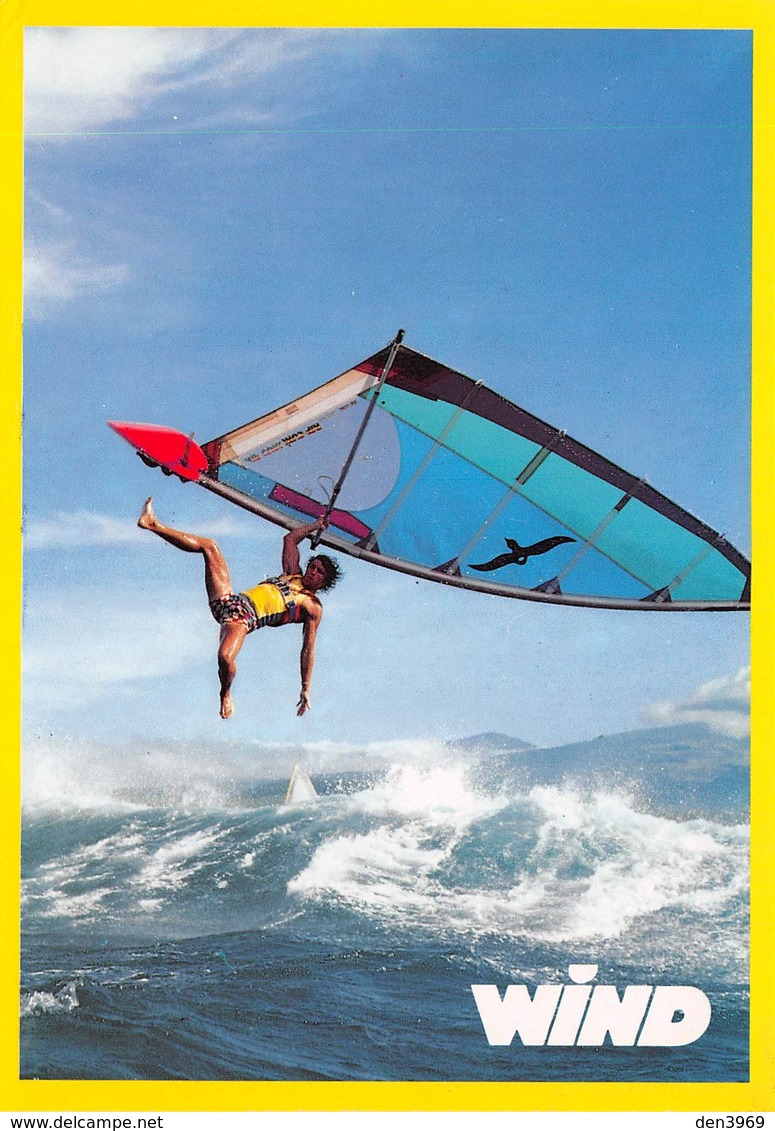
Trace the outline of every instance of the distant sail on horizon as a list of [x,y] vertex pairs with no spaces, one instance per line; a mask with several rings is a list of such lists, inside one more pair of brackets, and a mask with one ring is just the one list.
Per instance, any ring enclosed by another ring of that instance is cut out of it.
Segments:
[[295,764],[287,787],[284,804],[296,804],[313,800],[319,796],[308,774],[303,770],[299,764]]

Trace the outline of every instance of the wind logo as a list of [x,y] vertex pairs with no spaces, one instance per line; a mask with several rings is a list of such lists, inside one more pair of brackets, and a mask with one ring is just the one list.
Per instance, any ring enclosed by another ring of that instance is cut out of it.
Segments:
[[674,1047],[691,1044],[705,1033],[711,1018],[711,1005],[704,992],[692,986],[664,986],[638,985],[625,987],[622,997],[614,985],[589,985],[597,977],[598,965],[571,965],[567,968],[572,985],[548,984],[536,986],[532,999],[526,985],[508,985],[502,998],[496,985],[471,985],[472,991],[487,1039],[491,1046],[509,1046],[517,1033],[523,1045],[559,1047],[578,1046],[601,1047],[608,1036],[613,1046]]

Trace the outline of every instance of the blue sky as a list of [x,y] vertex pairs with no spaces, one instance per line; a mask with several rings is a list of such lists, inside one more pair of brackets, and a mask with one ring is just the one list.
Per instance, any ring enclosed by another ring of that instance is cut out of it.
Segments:
[[281,532],[200,490],[149,471],[105,425],[107,418],[166,423],[207,440],[325,381],[382,347],[403,326],[407,344],[488,384],[650,482],[749,552],[750,216],[750,35],[744,32],[204,29],[29,29],[26,48],[25,467],[25,720],[30,735],[104,742],[267,742],[335,751],[351,744],[432,741],[494,729],[546,745],[711,712],[722,727],[739,730],[747,685],[748,625],[746,615],[614,613],[535,606],[446,589],[347,560],[345,581],[326,601],[309,715],[297,720],[299,631],[261,631],[242,650],[232,721],[217,718],[216,630],[205,603],[199,563],[133,527],[144,497],[152,492],[163,519],[220,538],[239,589],[277,570]]

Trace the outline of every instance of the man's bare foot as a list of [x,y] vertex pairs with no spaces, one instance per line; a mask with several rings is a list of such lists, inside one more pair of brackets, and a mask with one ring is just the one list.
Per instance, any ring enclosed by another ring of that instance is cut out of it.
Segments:
[[148,497],[143,507],[143,509],[137,523],[139,527],[152,530],[155,526],[157,521],[152,504],[152,497]]
[[221,698],[220,716],[224,719],[230,718],[234,712],[234,707],[230,692],[226,692]]

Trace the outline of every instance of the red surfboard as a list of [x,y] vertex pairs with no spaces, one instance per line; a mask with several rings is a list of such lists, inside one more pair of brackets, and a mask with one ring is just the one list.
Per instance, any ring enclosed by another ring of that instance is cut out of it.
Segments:
[[172,428],[145,424],[108,421],[109,426],[132,445],[146,464],[150,466],[159,466],[164,473],[169,475],[173,474],[184,480],[195,481],[209,468],[207,458],[199,445],[190,437]]

